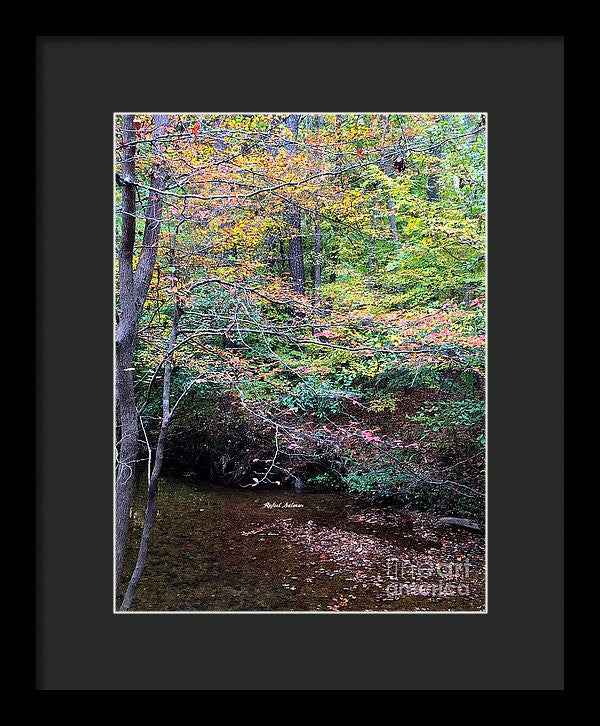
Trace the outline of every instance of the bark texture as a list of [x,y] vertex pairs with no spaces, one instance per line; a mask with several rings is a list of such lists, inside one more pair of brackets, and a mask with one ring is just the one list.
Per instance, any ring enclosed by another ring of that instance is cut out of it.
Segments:
[[144,524],[136,564],[120,607],[120,611],[127,611],[130,607],[138,584],[142,574],[147,554],[150,535],[153,523],[156,506],[156,498],[158,486],[158,480],[161,471],[165,447],[171,415],[170,398],[174,351],[178,334],[179,312],[177,304],[175,303],[170,341],[165,363],[163,382],[162,405],[162,419],[153,464],[148,483],[148,493]]
[[430,201],[439,201],[439,160],[442,156],[442,150],[441,145],[436,145],[431,151],[431,155],[436,159],[431,172],[428,176],[427,183],[427,196]]
[[289,243],[289,264],[293,290],[302,294],[305,292],[305,278],[303,252],[303,244],[301,232],[301,220],[299,211],[295,208],[287,212],[287,220],[291,235]]
[[320,213],[317,213],[315,223],[315,239],[314,252],[315,256],[314,271],[314,280],[315,292],[318,293],[322,280],[322,242],[320,221],[321,223]]
[[[115,580],[118,585],[120,579],[128,528],[132,486],[139,449],[138,413],[135,398],[133,371],[133,359],[139,323],[156,260],[162,213],[162,191],[164,187],[164,176],[158,164],[154,166],[150,183],[151,188],[146,209],[142,251],[135,269],[133,265],[136,215],[136,183],[135,168],[136,134],[133,115],[123,115],[123,144],[122,177],[124,181],[122,192],[122,217],[121,238],[118,259],[119,267],[118,276],[120,311],[116,328],[115,353],[115,383],[118,423],[117,461],[115,504]],[[154,139],[159,136],[167,122],[167,116],[154,115]]]
[[[305,292],[305,278],[303,248],[303,242],[301,230],[301,219],[300,210],[296,204],[288,201],[285,213],[286,225],[289,230],[289,244],[288,253],[290,272],[293,290],[302,294]],[[286,125],[295,139],[297,137],[299,122],[299,116],[296,114],[291,114],[286,121]],[[285,146],[287,151],[291,156],[296,155],[296,147],[294,143],[290,143]]]
[[[322,280],[322,255],[323,249],[322,245],[321,224],[321,215],[319,207],[320,206],[318,195],[315,201],[315,232],[314,255],[314,282],[315,294],[318,295]],[[319,131],[321,130],[323,121],[322,116],[317,116],[317,127]],[[323,166],[321,163],[319,171],[323,171]]]
[[[391,194],[388,194],[387,201],[390,229],[392,239],[396,242],[398,237],[397,226],[397,219],[395,211],[394,202]],[[391,157],[386,161],[385,168],[386,174],[391,177],[394,175],[393,168],[393,163]]]

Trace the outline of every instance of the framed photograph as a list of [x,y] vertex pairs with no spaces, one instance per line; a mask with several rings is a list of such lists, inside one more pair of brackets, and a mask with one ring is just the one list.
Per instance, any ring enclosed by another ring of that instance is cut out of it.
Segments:
[[120,113],[115,115],[115,381],[116,385],[115,566],[117,612],[485,612],[485,429],[486,113],[322,113]]
[[[295,689],[562,690],[562,376],[563,36],[131,37],[46,36],[37,38],[39,292],[38,591],[38,689]],[[127,659],[110,664],[116,642]],[[189,670],[191,653],[203,653]]]

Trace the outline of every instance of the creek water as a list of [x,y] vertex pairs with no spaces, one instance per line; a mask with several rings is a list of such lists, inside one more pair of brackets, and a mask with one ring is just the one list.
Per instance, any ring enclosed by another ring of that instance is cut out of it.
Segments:
[[[159,482],[157,510],[144,571],[131,608],[135,611],[424,611],[482,611],[485,606],[485,541],[482,535],[456,530],[439,530],[430,515],[405,512],[395,507],[372,507],[343,492],[314,490],[308,487],[298,490],[233,489],[202,479],[165,476]],[[127,579],[133,568],[143,524],[146,491],[142,483],[134,488],[129,539],[123,573]]]

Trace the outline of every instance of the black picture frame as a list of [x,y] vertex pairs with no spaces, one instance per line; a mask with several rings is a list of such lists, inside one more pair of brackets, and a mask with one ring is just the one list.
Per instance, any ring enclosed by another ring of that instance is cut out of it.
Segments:
[[[37,653],[37,690],[563,690],[563,350],[564,36],[164,36],[36,36],[37,160]],[[486,615],[322,614],[274,614],[114,615],[112,599],[113,413],[112,344],[113,263],[112,248],[112,114],[117,111],[436,111],[488,113],[489,151],[489,498],[489,610]]]

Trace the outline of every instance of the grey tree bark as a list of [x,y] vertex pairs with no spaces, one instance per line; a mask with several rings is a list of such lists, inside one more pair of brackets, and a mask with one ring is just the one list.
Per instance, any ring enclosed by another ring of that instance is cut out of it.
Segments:
[[277,260],[276,241],[276,236],[272,233],[268,233],[266,239],[266,259],[269,269],[273,272],[275,268]]
[[[153,167],[146,210],[142,252],[134,271],[133,263],[136,221],[136,185],[135,169],[136,135],[133,114],[123,116],[122,205],[121,238],[118,259],[118,277],[120,312],[116,328],[115,353],[115,387],[119,428],[119,438],[117,446],[117,462],[115,504],[115,584],[119,583],[128,529],[132,488],[139,449],[138,413],[135,398],[133,371],[133,359],[139,323],[149,287],[156,259],[162,214],[162,191],[164,187],[164,175],[158,163]],[[154,115],[154,138],[160,135],[167,122],[167,116]]]
[[171,384],[174,361],[174,352],[178,334],[179,318],[179,309],[175,301],[171,333],[168,351],[165,359],[164,370],[162,400],[162,419],[155,454],[154,461],[148,483],[148,490],[144,524],[136,564],[120,607],[120,611],[127,611],[130,607],[138,584],[142,574],[148,550],[148,546],[156,508],[156,500],[159,478],[162,466],[169,424],[172,414],[170,403]]
[[[398,237],[397,228],[397,217],[395,211],[394,202],[392,196],[388,192],[387,200],[390,228],[392,239],[396,242]],[[391,177],[393,176],[393,164],[391,156],[386,162],[385,167],[386,174]]]
[[[427,196],[430,201],[439,201],[439,171],[437,168],[428,175],[427,184]],[[431,155],[438,160],[442,158],[442,148],[440,144],[431,149]],[[439,166],[439,165],[436,161],[436,165]]]
[[[292,278],[292,289],[299,293],[303,294],[305,290],[305,277],[303,251],[303,243],[301,229],[301,218],[300,211],[297,205],[290,202],[286,206],[285,217],[290,236],[289,241],[288,255],[291,278]],[[291,114],[286,121],[286,126],[292,133],[295,139],[298,133],[299,117],[297,114]],[[287,144],[286,149],[290,155],[294,155],[296,152],[295,144]]]
[[315,236],[314,253],[315,257],[314,268],[314,281],[315,293],[318,295],[322,280],[322,248],[321,225],[320,213],[317,212],[315,223]]
[[[391,193],[388,193],[387,198],[387,203],[390,229],[391,235],[394,242],[396,242],[398,237],[397,230],[397,219],[395,211],[394,202]],[[383,165],[385,173],[390,177],[394,177],[393,160],[391,154],[385,161]],[[383,131],[382,142],[382,146],[385,146],[386,138],[388,131],[387,129]]]
[[[321,213],[319,207],[319,202],[317,198],[315,205],[315,223],[314,262],[314,282],[315,294],[318,296],[322,281],[322,254],[321,217]],[[323,118],[319,115],[317,118],[317,128],[320,132],[323,122]],[[319,170],[322,171],[322,163]]]
[[[367,271],[371,277],[375,271],[375,263],[376,259],[375,250],[375,240],[372,235],[368,243],[367,266]],[[377,200],[373,212],[373,227],[376,232],[377,229],[379,216],[377,206]],[[373,280],[370,280],[368,284],[369,289],[373,287]]]

